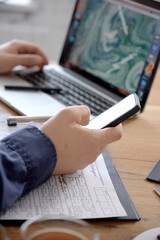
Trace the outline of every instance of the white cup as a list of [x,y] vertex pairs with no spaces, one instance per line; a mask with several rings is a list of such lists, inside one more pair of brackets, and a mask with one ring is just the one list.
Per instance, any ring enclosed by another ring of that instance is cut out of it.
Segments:
[[57,238],[61,240],[99,240],[99,235],[92,226],[85,221],[68,217],[41,216],[36,217],[28,220],[23,223],[20,229],[20,232],[21,240],[57,240]]

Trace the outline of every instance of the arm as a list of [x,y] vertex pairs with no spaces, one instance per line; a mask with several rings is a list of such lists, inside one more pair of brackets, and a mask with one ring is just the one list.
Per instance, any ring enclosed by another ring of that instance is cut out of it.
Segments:
[[46,135],[36,128],[32,126],[29,126],[25,128],[10,135],[2,140],[0,144],[0,207],[1,210],[7,207],[12,205],[16,200],[22,196],[38,186],[48,180],[52,174],[56,164],[56,152],[55,148],[53,144]]
[[[56,162],[56,152],[53,144],[48,137],[44,135],[41,131],[33,127],[27,127],[27,128],[17,132],[9,136],[1,141],[0,146],[0,209],[3,209],[11,205],[13,202],[45,181],[50,177],[54,169]],[[38,66],[41,68],[46,64],[48,64],[48,60],[42,51],[38,47],[31,43],[23,41],[18,40],[14,40],[0,46],[0,73],[4,73],[12,70],[12,68],[18,65],[31,66]]]

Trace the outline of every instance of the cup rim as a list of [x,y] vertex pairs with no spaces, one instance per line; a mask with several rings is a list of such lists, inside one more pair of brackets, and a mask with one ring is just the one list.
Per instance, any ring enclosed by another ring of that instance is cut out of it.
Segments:
[[44,221],[57,220],[68,221],[76,223],[86,227],[91,227],[91,225],[85,221],[83,220],[68,216],[60,215],[61,216],[45,215],[40,215],[36,216],[26,220],[21,226],[20,229],[20,236],[22,240],[26,239],[25,238],[25,232],[28,227],[33,223],[37,223],[42,221],[43,219]]

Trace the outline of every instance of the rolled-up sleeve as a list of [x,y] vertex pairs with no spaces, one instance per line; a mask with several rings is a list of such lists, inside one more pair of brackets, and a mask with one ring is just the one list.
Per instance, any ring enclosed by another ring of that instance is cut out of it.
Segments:
[[57,159],[56,150],[54,145],[49,138],[38,129],[33,126],[27,126],[27,127],[15,132],[2,140],[0,144],[0,210],[4,209],[10,206],[19,198],[34,189],[41,184],[48,180],[52,174],[55,168]]

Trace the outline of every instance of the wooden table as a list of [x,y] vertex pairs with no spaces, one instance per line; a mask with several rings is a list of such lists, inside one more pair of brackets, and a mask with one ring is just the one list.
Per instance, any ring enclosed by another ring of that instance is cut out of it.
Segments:
[[[153,190],[154,187],[159,185],[145,180],[145,178],[160,158],[160,71],[159,71],[154,82],[147,104],[143,113],[136,117],[126,121],[123,125],[123,136],[121,140],[107,147],[112,159],[127,190],[141,217],[141,221],[119,221],[103,220],[91,221],[91,223],[97,230],[100,234],[102,240],[128,240],[132,239],[137,235],[146,230],[151,228],[160,227],[160,199]],[[14,221],[12,226],[7,226],[7,230],[9,235],[12,240],[19,240],[19,226],[14,226]],[[4,104],[0,102],[0,117],[4,119],[10,114],[14,114],[16,113]]]

